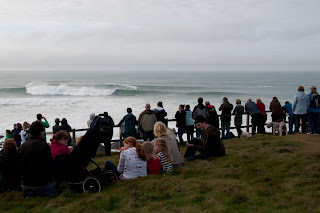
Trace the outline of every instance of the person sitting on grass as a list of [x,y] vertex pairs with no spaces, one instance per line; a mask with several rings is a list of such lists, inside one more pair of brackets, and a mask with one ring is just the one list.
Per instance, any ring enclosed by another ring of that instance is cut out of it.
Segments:
[[160,175],[161,165],[160,161],[156,154],[155,153],[153,145],[149,142],[147,141],[142,144],[145,154],[147,163],[147,174],[150,175],[154,174],[159,175]]
[[53,185],[52,166],[52,156],[50,148],[48,144],[43,140],[44,134],[44,126],[40,121],[36,121],[31,124],[29,131],[31,136],[30,139],[21,145],[18,152],[18,157],[19,167],[21,178],[21,186],[24,193],[22,198],[26,198],[35,195],[58,195]]
[[52,156],[52,158],[54,158],[58,155],[70,153],[70,151],[67,147],[69,138],[69,136],[68,132],[64,130],[61,130],[59,131],[53,135],[53,139],[52,139],[50,147]]
[[163,138],[158,138],[154,140],[154,149],[156,153],[158,158],[160,159],[161,165],[161,173],[165,173],[170,172],[173,170],[173,166],[171,162],[172,157],[171,156],[169,146],[167,145],[167,141]]
[[[217,157],[226,155],[225,154],[225,148],[223,143],[221,139],[220,138],[220,133],[218,129],[209,125],[207,122],[207,119],[202,116],[196,116],[195,121],[196,125],[199,129],[204,130],[204,134],[203,141],[201,139],[195,138],[188,143],[187,144],[187,148],[184,157],[186,161],[190,161],[198,159],[205,159],[213,156],[217,156]],[[201,154],[196,155],[197,150]]]
[[148,176],[147,175],[147,165],[146,158],[142,145],[139,144],[134,137],[128,137],[123,141],[124,145],[124,150],[121,152],[118,167],[115,166],[112,162],[108,161],[106,161],[105,166],[105,170],[111,170],[115,172],[122,180],[129,179],[134,179],[138,177]]
[[4,142],[3,147],[3,153],[0,154],[0,192],[15,190],[21,190],[18,165],[17,152],[16,142],[11,138],[9,138]]

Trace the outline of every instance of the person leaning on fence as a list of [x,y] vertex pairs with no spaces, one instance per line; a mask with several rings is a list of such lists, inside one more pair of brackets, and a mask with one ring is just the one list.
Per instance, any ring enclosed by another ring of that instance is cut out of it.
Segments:
[[151,108],[150,104],[146,104],[145,107],[145,109],[139,116],[138,122],[142,132],[143,136],[143,140],[146,141],[149,139],[149,141],[152,141],[154,138],[154,133],[153,131],[154,125],[157,121],[157,118],[155,112],[151,110]]
[[271,110],[272,114],[271,113],[272,121],[273,122],[278,122],[283,121],[284,116],[283,112],[283,108],[282,108],[280,103],[276,97],[273,97],[272,101],[270,103],[269,109]]
[[310,105],[308,111],[308,117],[310,130],[310,134],[318,134],[320,133],[319,131],[320,113],[320,96],[317,92],[317,90],[315,86],[312,86],[310,89],[311,92],[308,95],[310,101]]
[[[198,99],[198,105],[195,106],[192,113],[194,120],[196,116],[201,115],[206,118],[210,117],[209,116],[208,108],[203,105],[203,99],[204,98],[200,97]],[[200,138],[204,138],[203,137],[204,132],[203,131],[196,127],[196,137]]]
[[[220,137],[220,134],[219,129],[216,128],[211,126],[207,123],[207,119],[202,116],[197,116],[195,119],[196,126],[200,129],[204,130],[204,135],[203,140],[196,138],[195,138],[188,143],[187,144],[187,148],[184,157],[186,161],[190,161],[198,159],[206,159],[213,156],[219,157],[225,155],[225,148],[223,143]],[[201,154],[196,155],[197,150]]]
[[262,118],[261,113],[256,104],[249,98],[247,101],[247,103],[245,105],[245,111],[249,113],[252,118],[251,123],[252,121],[252,135],[254,135],[256,134],[256,130],[258,127],[258,133],[262,133],[262,121],[261,123]]
[[194,121],[192,115],[192,113],[190,109],[190,105],[188,104],[187,104],[185,109],[186,115],[185,119],[186,121],[186,127],[187,139],[188,143],[193,137],[194,129]]
[[135,137],[136,137],[136,131],[135,126],[137,123],[136,117],[132,114],[132,110],[131,108],[127,108],[127,112],[128,114],[123,117],[123,119],[114,127],[120,127],[124,122],[125,127],[124,128],[124,133],[123,137],[124,139],[130,136]]
[[184,146],[186,145],[182,137],[185,131],[186,125],[186,113],[184,109],[184,105],[179,105],[179,109],[176,113],[175,115],[176,121],[176,126],[178,129],[178,133],[180,145]]
[[288,114],[289,131],[288,134],[292,134],[293,132],[293,126],[295,123],[295,116],[293,115],[292,108],[292,104],[288,101],[286,101],[284,106],[283,107],[284,111]]
[[239,99],[238,99],[236,101],[237,106],[234,109],[232,114],[235,115],[234,118],[234,123],[238,134],[238,138],[240,138],[242,132],[241,128],[242,122],[242,116],[244,112],[244,108],[241,104],[241,100]]
[[[233,107],[233,105],[229,103],[228,99],[225,96],[221,105],[219,108],[219,111],[222,111],[220,118],[221,120],[222,138],[222,140],[227,139],[228,136],[230,131],[231,114]],[[226,135],[225,133],[226,130]]]
[[21,186],[24,193],[23,198],[28,197],[34,195],[58,195],[52,183],[53,182],[52,169],[52,157],[50,148],[48,144],[43,141],[44,131],[44,126],[40,121],[36,121],[31,124],[29,131],[31,136],[30,139],[21,145],[18,151],[18,156],[19,168],[21,176]]
[[265,134],[265,124],[267,120],[267,114],[265,110],[265,106],[261,99],[258,98],[256,101],[256,105],[258,109],[261,113],[261,115],[258,127],[258,133],[263,134]]
[[302,134],[306,134],[307,132],[307,124],[308,114],[308,110],[310,103],[310,101],[307,95],[305,94],[303,85],[298,87],[298,92],[294,98],[292,106],[293,112],[294,116],[295,114],[296,122],[295,129],[295,133],[299,133],[300,125],[300,121],[301,119],[302,127]]

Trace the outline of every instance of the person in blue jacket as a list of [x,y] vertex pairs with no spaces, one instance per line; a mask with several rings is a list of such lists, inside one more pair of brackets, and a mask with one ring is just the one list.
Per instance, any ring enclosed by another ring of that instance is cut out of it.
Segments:
[[320,114],[320,106],[319,99],[320,97],[318,93],[317,92],[317,88],[314,86],[313,85],[310,89],[311,92],[308,95],[310,103],[308,111],[308,118],[310,130],[310,134],[319,134],[319,130]]
[[293,132],[293,125],[294,125],[296,120],[294,114],[293,116],[292,105],[289,101],[286,101],[284,106],[283,107],[284,111],[288,114],[289,118],[288,116],[289,124],[289,132],[287,133],[292,134]]
[[130,136],[135,137],[136,137],[136,132],[135,125],[137,125],[137,121],[135,116],[132,114],[132,110],[131,108],[127,108],[127,112],[128,114],[124,116],[122,120],[116,125],[116,127],[120,127],[123,122],[125,122],[124,137],[124,139]]

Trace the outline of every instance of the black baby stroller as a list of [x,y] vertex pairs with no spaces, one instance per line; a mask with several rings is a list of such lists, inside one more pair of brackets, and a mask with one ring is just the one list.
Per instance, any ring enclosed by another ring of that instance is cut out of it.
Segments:
[[[109,170],[104,171],[90,158],[94,158],[100,143],[103,143],[103,141],[109,133],[113,127],[113,121],[110,125],[108,119],[105,119],[104,114],[100,114],[99,116],[96,116],[86,133],[82,138],[80,142],[73,150],[71,154],[63,155],[59,155],[54,158],[53,162],[54,178],[56,182],[67,181],[70,187],[78,191],[100,192],[103,185],[114,182],[118,180],[118,176],[113,171]],[[90,162],[95,164],[96,168],[89,171],[87,168]]]

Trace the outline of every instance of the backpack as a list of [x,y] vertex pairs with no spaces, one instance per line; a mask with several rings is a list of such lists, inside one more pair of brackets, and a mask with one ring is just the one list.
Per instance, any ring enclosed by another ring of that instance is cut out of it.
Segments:
[[28,129],[27,128],[25,135],[24,133],[25,141],[26,141],[30,138],[30,134]]
[[319,108],[320,106],[319,107],[320,102],[319,104],[320,100],[320,95],[317,93],[316,93],[312,95],[310,102],[310,107],[317,108]]

